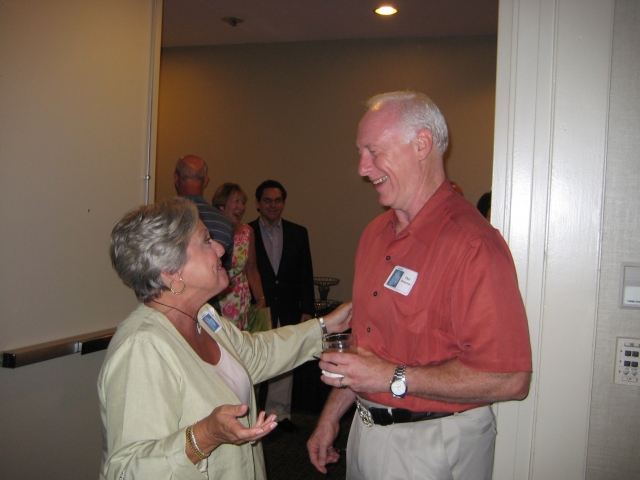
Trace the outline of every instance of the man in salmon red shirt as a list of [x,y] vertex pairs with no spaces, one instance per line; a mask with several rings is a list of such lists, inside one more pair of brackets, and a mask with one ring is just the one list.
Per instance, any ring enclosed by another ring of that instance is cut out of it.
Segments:
[[333,388],[314,432],[307,444],[312,463],[322,472],[340,456],[331,446],[338,432],[340,417],[356,402],[357,410],[350,432],[347,453],[347,479],[491,479],[496,430],[492,402],[523,399],[528,395],[531,371],[531,353],[527,321],[510,251],[500,235],[468,201],[454,191],[444,172],[443,157],[449,141],[445,120],[436,105],[426,95],[410,92],[394,92],[373,97],[359,125],[356,144],[360,153],[359,174],[372,182],[381,204],[391,208],[367,225],[356,253],[352,329],[358,336],[360,354],[324,353],[319,367],[343,378],[321,377]]

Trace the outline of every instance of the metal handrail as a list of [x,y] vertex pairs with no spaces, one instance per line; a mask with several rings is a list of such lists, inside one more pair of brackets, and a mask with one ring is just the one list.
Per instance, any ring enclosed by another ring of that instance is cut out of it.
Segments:
[[72,354],[79,353],[82,355],[106,349],[117,328],[111,328],[105,330],[66,338],[2,352],[2,367],[7,368],[16,368]]

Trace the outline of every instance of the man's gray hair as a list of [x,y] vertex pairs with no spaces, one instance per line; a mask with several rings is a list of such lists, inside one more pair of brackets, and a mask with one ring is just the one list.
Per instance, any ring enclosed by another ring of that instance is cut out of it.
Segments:
[[419,129],[425,128],[431,131],[434,145],[439,155],[443,156],[448,146],[448,131],[445,119],[439,109],[431,99],[422,93],[407,91],[398,91],[377,95],[371,98],[366,104],[369,109],[379,106],[394,106],[397,110],[401,123],[402,139],[407,143],[414,139]]
[[188,243],[197,228],[199,216],[196,204],[180,196],[149,205],[142,205],[126,214],[113,229],[111,235],[110,256],[112,264],[122,281],[133,289],[139,301],[144,302],[158,298],[163,290],[169,290],[162,281],[160,274],[164,271],[170,274],[176,273],[186,264]]
[[208,172],[208,167],[205,161],[201,159],[203,165],[200,169],[196,170],[184,160],[187,157],[183,157],[178,160],[175,169],[175,173],[177,173],[179,178],[183,179],[194,178],[199,180],[204,181],[207,176]]

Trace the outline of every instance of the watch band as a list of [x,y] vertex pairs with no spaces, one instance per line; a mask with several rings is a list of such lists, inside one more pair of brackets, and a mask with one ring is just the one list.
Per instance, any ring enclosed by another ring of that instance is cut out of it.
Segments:
[[[406,395],[407,389],[405,373],[406,375],[406,365],[397,365],[395,370],[394,375],[390,383],[390,388],[393,398],[402,398]],[[403,388],[401,393],[396,393],[395,386],[397,384],[401,384]]]
[[317,318],[317,319],[320,325],[322,332],[323,337],[328,335],[328,333],[326,325],[323,317],[322,317]]

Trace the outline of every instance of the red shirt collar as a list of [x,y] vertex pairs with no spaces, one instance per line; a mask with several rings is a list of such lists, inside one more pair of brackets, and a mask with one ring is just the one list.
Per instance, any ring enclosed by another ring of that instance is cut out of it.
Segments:
[[[449,180],[445,179],[435,192],[423,206],[418,213],[405,229],[397,236],[412,235],[419,239],[422,237],[421,232],[429,231],[429,225],[441,216],[443,212],[443,204],[447,203],[451,195],[458,195],[451,185]],[[381,222],[381,228],[378,234],[382,234],[388,227],[392,232],[395,237],[395,225],[398,221],[396,213],[394,209],[390,209],[385,213],[386,221]]]

